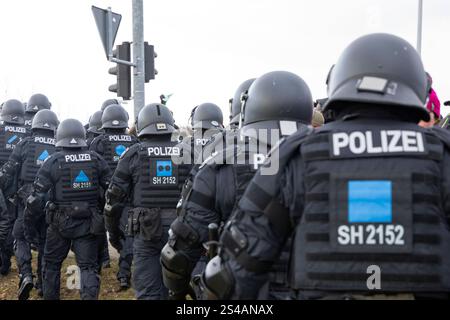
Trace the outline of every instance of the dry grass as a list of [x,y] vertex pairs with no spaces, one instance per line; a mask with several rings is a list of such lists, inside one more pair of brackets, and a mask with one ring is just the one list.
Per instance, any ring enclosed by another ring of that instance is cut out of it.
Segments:
[[[118,260],[112,258],[111,263],[111,268],[103,269],[101,276],[101,285],[100,300],[134,300],[134,292],[132,288],[126,291],[119,291],[118,281],[116,279],[116,275],[118,268]],[[0,300],[17,300],[18,278],[18,273],[14,257],[12,263],[13,261],[12,269],[9,275],[5,277],[0,276]],[[78,300],[80,299],[78,290],[69,290],[66,285],[68,276],[66,273],[68,266],[76,264],[74,257],[68,257],[65,261],[62,269],[61,290],[61,299],[66,300]],[[40,300],[41,298],[37,295],[36,290],[32,290],[30,297],[30,300]],[[36,271],[36,256],[34,252],[33,257],[33,270]]]

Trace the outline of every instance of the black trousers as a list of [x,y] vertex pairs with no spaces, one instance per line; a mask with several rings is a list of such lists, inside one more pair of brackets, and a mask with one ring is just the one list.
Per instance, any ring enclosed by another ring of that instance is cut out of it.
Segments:
[[44,252],[43,273],[43,285],[44,299],[49,300],[56,300],[60,298],[60,284],[61,268],[62,264],[69,252],[70,248],[74,251],[79,272],[80,294],[82,300],[94,300],[98,298],[100,283],[100,278],[98,274],[98,237],[93,235],[87,235],[79,238],[73,239],[64,238],[51,224],[47,231],[47,235]]

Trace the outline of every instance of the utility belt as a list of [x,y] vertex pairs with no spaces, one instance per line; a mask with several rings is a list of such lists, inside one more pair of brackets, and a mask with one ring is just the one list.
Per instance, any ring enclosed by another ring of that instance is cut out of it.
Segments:
[[100,210],[95,207],[90,206],[88,202],[76,202],[60,204],[48,201],[45,207],[46,216],[46,220],[47,224],[56,226],[61,227],[65,220],[71,219],[76,220],[83,220],[90,221],[90,233],[95,235],[99,235],[104,234],[105,230],[104,223],[104,219],[102,214]]
[[53,221],[55,216],[61,216],[68,217],[74,219],[87,219],[91,217],[93,213],[96,209],[91,208],[88,203],[84,202],[76,202],[60,204],[55,203],[51,202],[47,202],[46,206],[45,208],[50,221]]
[[163,234],[163,231],[161,215],[161,208],[153,208],[151,209],[142,207],[138,207],[128,210],[128,221],[126,231],[127,235],[132,237],[139,236],[144,240],[149,241],[157,241],[161,239]]

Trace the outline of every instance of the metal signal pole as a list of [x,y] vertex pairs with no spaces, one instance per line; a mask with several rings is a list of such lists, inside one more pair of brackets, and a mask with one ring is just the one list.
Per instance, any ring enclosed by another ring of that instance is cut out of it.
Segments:
[[417,48],[416,48],[419,54],[420,55],[421,55],[422,39],[422,25],[423,7],[423,0],[419,0],[418,15],[418,19],[417,38]]
[[136,120],[140,110],[145,106],[145,63],[144,40],[144,23],[143,4],[143,0],[132,0],[133,32],[133,51],[135,68],[134,69],[134,115]]

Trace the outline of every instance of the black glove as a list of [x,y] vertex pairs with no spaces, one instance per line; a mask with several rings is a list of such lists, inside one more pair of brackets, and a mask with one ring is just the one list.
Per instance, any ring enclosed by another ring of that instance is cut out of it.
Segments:
[[[120,219],[116,217],[120,217],[120,215],[118,216],[111,215],[111,213],[104,211],[104,214],[103,214],[105,226],[107,230],[110,234],[114,234],[118,236],[119,236],[121,232],[120,227]],[[123,231],[122,234],[123,236]]]
[[112,246],[118,251],[120,252],[121,251],[123,247],[122,244],[122,240],[126,239],[125,238],[125,236],[123,232],[119,229],[114,233],[109,232],[109,241]]
[[25,208],[23,212],[23,228],[25,239],[30,243],[37,243],[35,239],[38,239],[38,233],[36,227],[36,220],[35,220],[32,212],[28,206],[25,206]]

